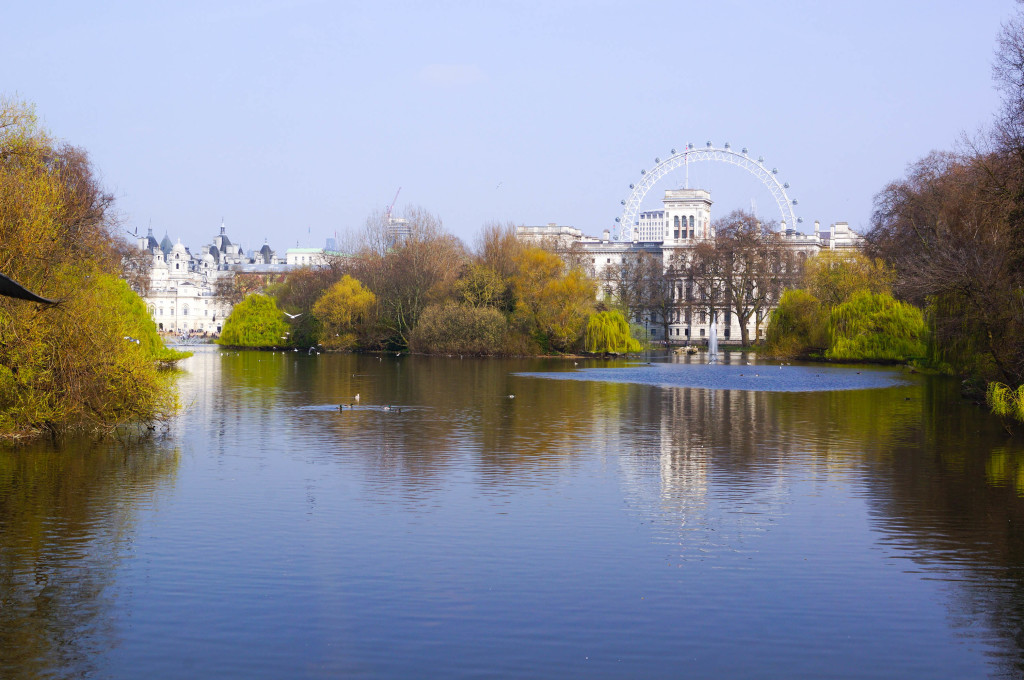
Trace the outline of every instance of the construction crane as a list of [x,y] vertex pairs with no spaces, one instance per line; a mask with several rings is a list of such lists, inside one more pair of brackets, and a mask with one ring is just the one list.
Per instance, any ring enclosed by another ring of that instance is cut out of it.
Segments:
[[387,208],[384,215],[386,224],[390,224],[392,210],[397,200],[399,194],[401,190],[400,186],[397,191],[391,204]]

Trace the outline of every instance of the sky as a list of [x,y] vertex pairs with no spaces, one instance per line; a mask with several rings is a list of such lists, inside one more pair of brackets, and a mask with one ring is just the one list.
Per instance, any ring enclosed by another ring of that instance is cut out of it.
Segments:
[[[684,144],[746,147],[789,184],[804,231],[844,220],[861,233],[869,228],[874,195],[932,149],[950,150],[991,124],[1000,104],[990,69],[1000,25],[1019,10],[1013,0],[868,0],[860,2],[634,1],[355,2],[282,0],[81,3],[16,0],[5,4],[0,52],[0,96],[31,102],[51,135],[88,151],[103,185],[113,193],[125,229],[179,239],[192,248],[211,242],[223,222],[231,239],[247,248],[323,247],[326,238],[355,233],[396,199],[394,214],[416,207],[440,217],[446,229],[472,246],[486,222],[571,225],[593,235],[612,228],[639,173]],[[711,190],[716,218],[736,208],[753,209],[767,221],[780,218],[769,193],[750,173],[723,163],[692,164],[688,185]],[[665,177],[645,198],[644,209],[659,208],[663,190],[681,187],[686,179],[679,170]]]

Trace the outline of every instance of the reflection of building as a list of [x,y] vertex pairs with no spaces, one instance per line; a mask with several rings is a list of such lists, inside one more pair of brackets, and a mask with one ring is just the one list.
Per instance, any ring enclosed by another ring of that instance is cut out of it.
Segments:
[[[519,238],[551,248],[587,265],[595,278],[606,282],[599,294],[614,294],[612,274],[628,256],[646,252],[660,259],[667,276],[672,277],[674,263],[685,262],[699,244],[715,240],[715,233],[711,218],[711,197],[708,191],[700,189],[678,189],[665,191],[664,209],[641,212],[635,227],[638,241],[613,241],[607,229],[600,238],[584,235],[580,229],[554,224],[518,227],[516,231]],[[655,340],[676,344],[702,343],[709,339],[713,311],[717,312],[717,335],[721,343],[738,342],[742,335],[736,316],[720,300],[715,306],[694,298],[693,287],[680,277],[671,282],[673,315],[668,324],[668,337],[664,337],[664,320],[649,315],[639,320]],[[860,248],[864,238],[851,230],[846,222],[836,222],[825,232],[816,220],[813,235],[800,233],[789,227],[780,233],[785,252],[779,267],[780,276],[796,275],[805,260],[824,250],[853,251]],[[763,338],[765,316],[750,319],[749,335],[752,339]]]

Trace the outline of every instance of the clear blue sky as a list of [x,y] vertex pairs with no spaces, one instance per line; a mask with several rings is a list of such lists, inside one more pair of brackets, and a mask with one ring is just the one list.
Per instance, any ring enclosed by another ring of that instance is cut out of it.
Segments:
[[[370,212],[385,209],[400,186],[397,211],[414,204],[438,215],[448,229],[471,244],[485,221],[572,224],[594,234],[611,227],[638,172],[685,143],[746,146],[790,182],[807,230],[815,219],[867,228],[874,194],[932,149],[947,149],[991,122],[999,102],[990,75],[997,31],[1018,7],[1009,0],[945,1],[779,2],[365,2],[269,1],[191,2],[41,2],[6,3],[0,54],[0,92],[33,102],[53,135],[87,149],[130,228],[169,234],[194,248],[213,239],[223,216],[230,236],[248,247],[319,245],[332,233],[361,228]],[[756,181],[739,169],[708,166],[690,179],[713,192],[716,214],[752,203],[769,220],[777,216]],[[673,174],[655,192],[683,182]]]

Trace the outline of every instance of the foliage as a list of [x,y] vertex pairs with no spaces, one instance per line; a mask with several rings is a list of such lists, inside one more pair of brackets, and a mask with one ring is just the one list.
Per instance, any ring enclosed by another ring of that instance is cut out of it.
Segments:
[[500,311],[492,307],[476,307],[449,301],[443,304],[430,305],[423,312],[416,328],[412,334],[410,347],[416,351],[434,353],[483,355],[490,354],[507,353],[508,321]]
[[859,252],[839,252],[827,250],[816,255],[806,261],[802,278],[804,288],[828,309],[847,301],[854,293],[864,290],[874,293],[892,293],[893,272],[879,259],[872,259]]
[[833,308],[829,316],[828,330],[830,342],[825,356],[830,359],[851,360],[879,360],[904,361],[925,356],[926,326],[922,312],[912,305],[897,301],[885,292],[877,294],[864,290],[856,293],[845,302]]
[[0,98],[0,270],[42,296],[61,302],[50,308],[0,297],[0,436],[46,431],[61,432],[77,429],[103,430],[125,423],[152,422],[168,415],[177,407],[170,373],[158,369],[184,355],[164,350],[140,298],[118,276],[122,274],[124,244],[114,236],[113,198],[99,186],[85,151],[53,142],[39,126],[30,106]]
[[289,344],[301,347],[309,347],[318,343],[324,332],[317,317],[313,312],[313,307],[330,287],[341,278],[340,259],[330,259],[325,266],[303,267],[291,271],[284,280],[266,287],[267,294],[273,296],[279,308],[294,316],[288,318],[289,329]]
[[474,263],[468,266],[463,273],[455,283],[455,291],[456,295],[462,303],[474,307],[493,307],[506,311],[511,311],[513,304],[513,300],[511,288],[507,280],[491,267],[485,264]]
[[531,247],[522,251],[516,261],[517,271],[512,278],[517,301],[516,315],[528,329],[543,350],[568,351],[580,346],[587,319],[595,307],[596,283],[577,268],[566,271],[565,263],[556,255],[541,248]]
[[346,274],[336,283],[327,290],[313,306],[312,311],[322,330],[320,342],[327,350],[346,350],[353,349],[359,345],[361,337],[365,339],[367,329],[371,322],[372,312],[376,304],[376,295],[363,287],[359,281]]
[[821,302],[808,291],[800,289],[792,289],[784,292],[777,308],[771,313],[766,331],[766,353],[776,356],[796,356],[826,349],[828,345],[827,324],[827,314],[823,313]]
[[422,210],[412,209],[405,212],[407,235],[395,237],[387,217],[378,213],[368,219],[359,251],[351,264],[351,273],[377,296],[376,319],[383,337],[382,345],[394,348],[408,347],[410,333],[416,326],[420,315],[427,305],[450,297],[455,280],[467,258],[465,248],[458,239],[444,231],[438,218]]
[[585,334],[585,348],[587,352],[596,353],[608,353],[623,354],[631,352],[639,352],[642,348],[640,342],[632,337],[629,324],[619,310],[611,310],[594,313],[589,317]]
[[999,382],[992,382],[988,384],[986,396],[987,403],[994,414],[1002,418],[1024,422],[1024,385],[1015,389]]
[[235,306],[225,322],[221,336],[216,342],[224,346],[254,348],[265,348],[285,345],[289,343],[286,334],[290,332],[283,315],[273,298],[263,294],[252,294]]

